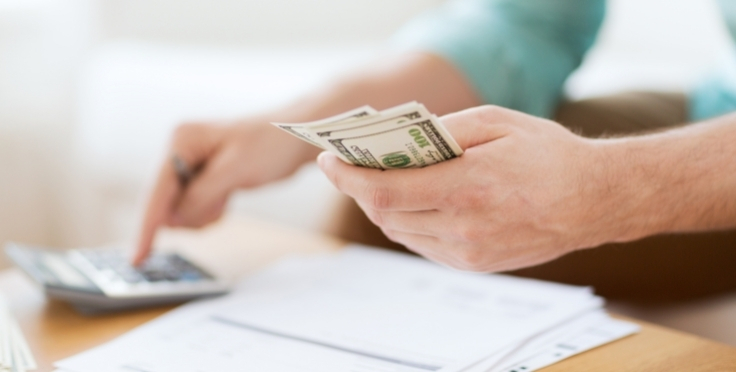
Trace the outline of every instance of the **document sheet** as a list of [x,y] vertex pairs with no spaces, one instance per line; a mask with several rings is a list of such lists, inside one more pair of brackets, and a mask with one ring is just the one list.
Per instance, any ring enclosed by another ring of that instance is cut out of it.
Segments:
[[17,321],[12,315],[6,298],[0,295],[0,371],[15,372],[24,372],[37,369],[37,365],[34,358]]
[[57,363],[60,372],[142,372],[287,371],[455,371],[531,371],[636,332],[637,325],[612,319],[601,310],[603,301],[584,288],[498,275],[476,274],[455,271],[416,257],[367,247],[355,246],[335,254],[287,259],[247,278],[229,296],[185,305],[111,342]]

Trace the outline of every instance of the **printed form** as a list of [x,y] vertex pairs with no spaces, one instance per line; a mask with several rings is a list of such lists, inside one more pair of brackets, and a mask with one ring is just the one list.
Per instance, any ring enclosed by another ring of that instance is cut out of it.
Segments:
[[184,306],[109,343],[56,363],[59,370],[65,372],[204,372],[230,370],[269,371],[412,371],[530,371],[636,332],[637,325],[612,319],[600,309],[603,302],[588,289],[514,277],[458,272],[412,256],[355,245],[336,254],[288,259],[246,279],[232,294],[222,298],[197,302]]

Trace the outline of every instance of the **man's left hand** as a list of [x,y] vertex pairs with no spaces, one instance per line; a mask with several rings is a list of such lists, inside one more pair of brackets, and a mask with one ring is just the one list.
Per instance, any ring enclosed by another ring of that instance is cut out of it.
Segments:
[[322,153],[318,159],[320,167],[337,188],[355,199],[368,216],[389,238],[426,257],[459,269],[488,272],[504,271],[543,263],[580,248],[595,246],[616,238],[611,235],[617,213],[610,213],[622,201],[606,169],[607,161],[596,141],[578,136],[556,123],[499,107],[484,106],[446,116],[441,119],[465,152],[461,157],[425,168],[383,171],[356,167],[344,163],[330,153]]

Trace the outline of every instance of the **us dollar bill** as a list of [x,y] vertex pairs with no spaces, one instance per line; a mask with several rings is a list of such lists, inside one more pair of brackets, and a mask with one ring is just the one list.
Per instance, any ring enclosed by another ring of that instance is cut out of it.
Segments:
[[430,117],[431,115],[424,106],[415,102],[405,104],[358,118],[351,117],[350,119],[318,124],[317,125],[309,124],[305,125],[320,138],[328,138],[334,136],[338,136],[343,132],[355,130],[374,125],[379,125],[389,121],[404,121]]
[[379,113],[378,111],[369,106],[364,106],[359,108],[324,119],[312,122],[292,124],[284,123],[270,123],[298,138],[318,147],[325,149],[322,143],[315,138],[314,132],[310,130],[310,128],[324,126],[330,124],[335,124],[343,122],[350,122],[350,121],[362,118],[371,117]]
[[328,149],[341,155],[351,163],[360,166],[379,169],[393,169],[423,167],[456,158],[462,154],[462,150],[442,125],[437,125],[438,121],[427,118],[407,122],[396,125],[389,124],[360,131],[353,132],[346,136],[327,140]]
[[345,162],[358,166],[379,169],[396,169],[422,167],[449,160],[462,155],[463,151],[439,120],[422,105],[414,101],[406,104],[378,112],[364,114],[360,112],[371,112],[364,107],[330,118],[314,122],[298,124],[273,124],[292,133],[297,132],[299,137],[336,155]]

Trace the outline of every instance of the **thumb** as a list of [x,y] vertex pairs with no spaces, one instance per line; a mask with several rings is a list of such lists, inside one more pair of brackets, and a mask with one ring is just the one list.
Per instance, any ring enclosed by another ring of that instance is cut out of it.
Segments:
[[169,223],[175,226],[188,227],[201,227],[216,220],[222,215],[230,194],[235,188],[231,173],[227,171],[230,167],[223,163],[223,158],[219,157],[206,164],[200,173],[187,186],[173,213]]
[[317,156],[317,164],[333,185],[339,190],[345,192],[340,188],[344,186],[340,183],[341,178],[337,176],[342,171],[351,172],[353,167],[344,163],[335,155],[327,151],[324,151]]
[[495,106],[481,106],[446,115],[440,118],[443,124],[463,150],[505,137],[512,132],[512,127],[513,119],[512,115],[513,111]]

